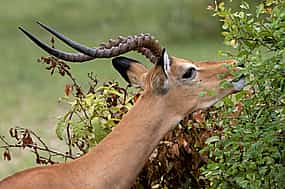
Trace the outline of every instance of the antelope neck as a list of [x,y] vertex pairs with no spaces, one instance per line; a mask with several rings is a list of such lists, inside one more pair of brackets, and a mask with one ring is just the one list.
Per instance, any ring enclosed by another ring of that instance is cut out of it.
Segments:
[[76,169],[72,171],[77,171],[80,181],[79,183],[85,183],[85,186],[96,187],[96,189],[107,188],[129,188],[134,182],[136,177],[153,150],[166,133],[174,127],[181,118],[166,114],[167,110],[159,97],[157,98],[149,98],[143,96],[127,114],[123,118],[121,121],[105,139],[86,155],[70,164],[76,164],[72,166]]

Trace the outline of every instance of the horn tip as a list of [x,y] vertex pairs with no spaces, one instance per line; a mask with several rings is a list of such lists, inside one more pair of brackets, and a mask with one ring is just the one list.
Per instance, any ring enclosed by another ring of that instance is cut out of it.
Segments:
[[18,26],[18,29],[24,33],[27,33],[25,29],[21,26]]
[[36,21],[36,23],[42,27],[45,27],[45,25],[39,21]]

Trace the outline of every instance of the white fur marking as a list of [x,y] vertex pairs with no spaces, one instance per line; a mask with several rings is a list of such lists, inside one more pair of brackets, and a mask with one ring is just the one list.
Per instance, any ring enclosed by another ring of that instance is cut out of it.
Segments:
[[185,70],[191,68],[192,67],[196,69],[196,70],[200,70],[197,66],[191,63],[186,63],[188,64],[181,64]]
[[163,55],[163,64],[166,75],[168,76],[168,74],[170,71],[170,62],[168,54],[166,50],[165,51]]

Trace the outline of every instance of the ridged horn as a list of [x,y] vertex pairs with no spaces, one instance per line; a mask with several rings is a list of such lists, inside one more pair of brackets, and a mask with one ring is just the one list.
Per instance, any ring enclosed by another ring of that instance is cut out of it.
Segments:
[[40,47],[49,53],[59,58],[67,61],[78,62],[82,62],[90,60],[96,58],[109,58],[117,56],[126,53],[130,51],[138,51],[151,61],[151,62],[156,63],[158,59],[161,55],[162,49],[158,41],[154,37],[149,34],[143,34],[125,37],[120,37],[116,40],[109,40],[109,42],[101,44],[98,48],[91,48],[76,42],[66,37],[52,28],[39,22],[37,22],[40,26],[61,40],[69,46],[80,52],[81,53],[69,53],[58,50],[50,47],[44,43],[39,40],[30,33],[23,29],[24,28],[18,27],[23,32],[34,42]]

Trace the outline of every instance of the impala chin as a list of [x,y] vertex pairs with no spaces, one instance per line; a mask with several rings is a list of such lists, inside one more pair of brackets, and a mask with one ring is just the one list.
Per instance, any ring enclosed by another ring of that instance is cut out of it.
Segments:
[[198,107],[198,108],[194,110],[204,110],[208,108],[209,108],[214,105],[225,97],[231,94],[241,91],[245,86],[246,82],[244,76],[241,76],[240,78],[233,80],[230,81],[230,82],[232,85],[232,87],[223,93],[220,94],[222,95],[215,96],[211,99],[207,101],[205,101],[196,107]]
[[226,94],[223,96],[217,97],[205,103],[200,104],[196,110],[195,108],[195,111],[200,110],[205,110],[211,107],[221,100],[226,96],[228,95]]

